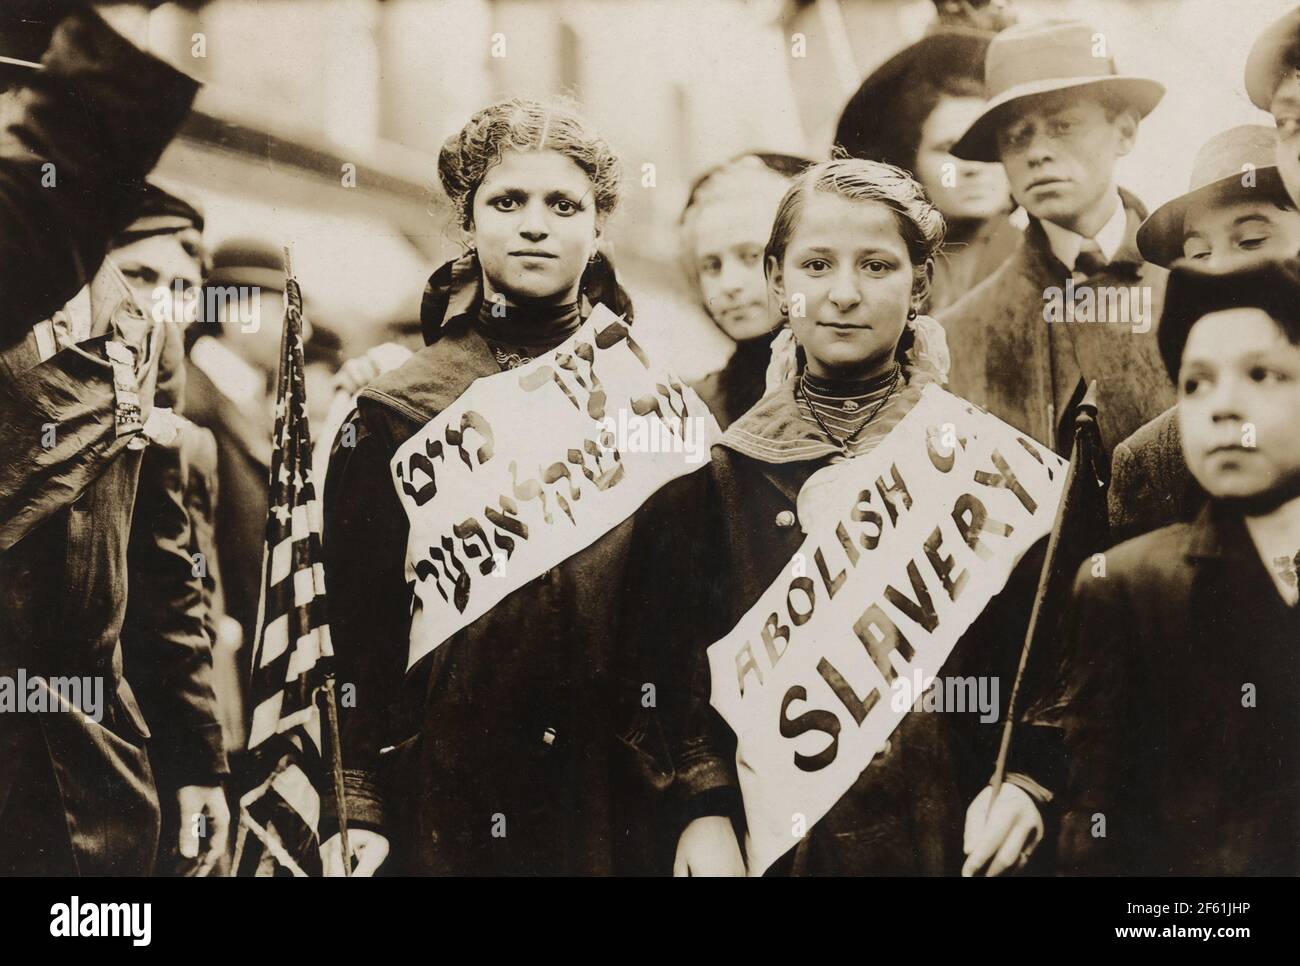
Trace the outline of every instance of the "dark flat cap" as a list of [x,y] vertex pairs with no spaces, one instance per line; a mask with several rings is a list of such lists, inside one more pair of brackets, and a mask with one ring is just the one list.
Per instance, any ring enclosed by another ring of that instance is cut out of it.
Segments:
[[1300,264],[1295,260],[1263,259],[1229,272],[1211,273],[1186,260],[1175,263],[1168,280],[1157,336],[1159,351],[1171,380],[1177,380],[1182,354],[1189,334],[1195,323],[1208,314],[1238,308],[1256,308],[1265,312],[1281,326],[1291,342],[1300,344]]

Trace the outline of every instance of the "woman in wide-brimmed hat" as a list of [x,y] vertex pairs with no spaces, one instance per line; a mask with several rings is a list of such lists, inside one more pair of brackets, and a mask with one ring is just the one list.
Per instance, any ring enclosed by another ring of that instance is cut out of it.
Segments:
[[846,105],[837,127],[835,143],[851,156],[894,164],[913,173],[944,217],[950,229],[937,259],[928,307],[932,313],[946,307],[987,276],[1010,255],[1021,239],[1021,231],[1008,219],[1014,207],[1001,164],[958,159],[950,149],[984,108],[983,63],[992,33],[970,28],[940,27],[897,54],[870,75]]

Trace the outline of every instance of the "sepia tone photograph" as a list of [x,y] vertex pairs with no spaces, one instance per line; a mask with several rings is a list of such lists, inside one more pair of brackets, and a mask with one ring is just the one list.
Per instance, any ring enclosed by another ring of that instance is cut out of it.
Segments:
[[[1287,0],[184,0],[4,0],[0,24],[0,879],[41,879],[40,935],[151,944],[150,902],[103,902],[75,880],[202,878],[866,877],[1035,880],[1029,903],[1095,883],[1097,938],[1252,939],[1250,886],[1300,873],[1300,8]],[[952,883],[947,901],[1003,902],[977,883]]]

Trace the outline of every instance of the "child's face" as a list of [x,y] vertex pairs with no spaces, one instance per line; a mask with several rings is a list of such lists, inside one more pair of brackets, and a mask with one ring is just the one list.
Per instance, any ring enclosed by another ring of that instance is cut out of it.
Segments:
[[1122,112],[1109,121],[1102,105],[1093,99],[1062,92],[1031,99],[998,133],[998,148],[1015,200],[1033,216],[1073,230],[1076,222],[1090,212],[1112,186],[1115,161],[1131,151],[1137,128],[1129,114]]
[[523,152],[506,149],[499,162],[490,169],[475,194],[473,205],[473,227],[468,239],[475,245],[490,291],[504,296],[509,303],[533,302],[562,303],[576,300],[581,276],[597,244],[597,223],[593,184],[583,170],[568,156],[553,150]]
[[1227,271],[1261,257],[1290,258],[1300,252],[1300,212],[1282,209],[1269,200],[1242,200],[1226,203],[1211,199],[1193,205],[1188,210],[1184,220],[1183,254],[1215,272]]
[[980,98],[946,96],[940,100],[923,124],[915,165],[916,176],[932,201],[948,219],[985,220],[1008,209],[1010,202],[1007,180],[1000,164],[970,161],[957,158],[951,154],[952,147],[984,109],[985,101]]
[[701,296],[711,318],[732,340],[741,341],[757,337],[771,330],[776,323],[769,311],[763,265],[763,255],[780,195],[776,193],[775,198],[730,196],[704,205],[693,216],[694,255]]
[[817,376],[868,377],[888,370],[912,305],[913,267],[894,213],[881,202],[851,201],[830,193],[813,191],[805,201],[781,265],[771,273],[774,295],[790,304],[790,325],[805,353],[809,370]]
[[1300,348],[1288,341],[1279,325],[1265,312],[1254,307],[1211,312],[1194,324],[1184,348],[1179,378],[1179,415],[1184,453],[1191,472],[1207,492],[1216,497],[1249,497],[1259,495],[1300,476],[1300,360]]

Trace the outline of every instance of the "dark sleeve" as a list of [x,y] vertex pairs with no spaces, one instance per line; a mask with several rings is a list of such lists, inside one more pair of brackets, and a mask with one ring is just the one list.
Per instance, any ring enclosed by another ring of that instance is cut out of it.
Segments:
[[199,84],[116,34],[93,10],[79,8],[58,25],[43,61],[44,70],[34,71],[27,86],[15,90],[0,123],[0,329],[0,345],[9,344],[72,297],[94,275],[112,239],[133,217],[143,181],[188,113]]
[[[1126,713],[1141,692],[1133,640],[1133,611],[1120,576],[1093,577],[1089,561],[1079,567],[1062,628],[1062,658],[1054,686],[1043,695],[1031,712],[1037,724],[1057,730],[1061,738],[1053,771],[1057,772],[1059,829],[1056,842],[1063,873],[1100,874],[1117,871],[1130,864],[1139,844],[1127,839],[1115,817],[1128,810],[1122,799],[1134,785],[1131,757],[1125,744],[1141,739],[1126,720]],[[1099,817],[1110,826],[1100,836]]]
[[[217,785],[228,770],[212,684],[212,657],[207,598],[190,554],[192,531],[185,500],[186,469],[178,439],[176,446],[149,445],[143,453],[128,551],[128,601],[122,636],[126,670],[153,734],[150,750],[161,774],[176,785]],[[165,405],[179,392],[179,378],[166,362],[176,355],[165,350],[155,403]],[[178,330],[168,328],[169,339],[179,339]]]
[[639,579],[627,592],[626,601],[637,609],[635,619],[626,622],[631,632],[646,641],[638,646],[657,651],[667,666],[661,672],[668,684],[662,704],[667,738],[675,769],[672,797],[680,826],[706,814],[739,816],[741,810],[731,731],[710,703],[711,685],[707,649],[731,629],[726,625],[724,557],[720,549],[721,530],[708,466],[663,488],[638,511],[637,543],[634,551]]
[[[958,783],[962,797],[968,804],[989,782],[993,774],[1046,551],[1047,537],[1042,537],[1022,556],[1001,591],[993,597],[960,639],[938,676],[982,678],[997,682],[997,718],[992,721],[982,721],[978,711],[947,716],[959,746],[958,763]],[[1024,711],[1026,697],[1022,692],[1017,701],[1011,748],[1033,759],[1029,750],[1051,740]],[[1019,758],[1011,758],[1007,766],[1010,773],[1022,766]]]
[[[325,485],[323,537],[331,635],[336,657],[336,675],[341,697],[341,742],[349,825],[382,829],[385,822],[385,801],[378,779],[381,748],[394,743],[391,724],[405,672],[410,628],[410,593],[404,577],[408,524],[387,468],[394,448],[354,410],[336,438]],[[322,835],[336,823],[332,800],[325,796]]]

